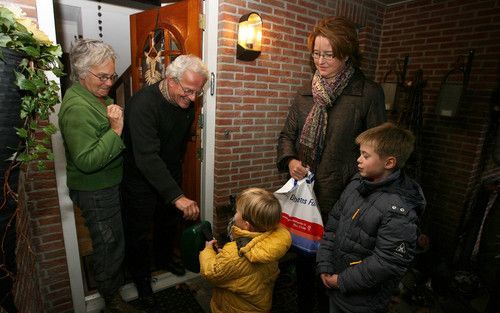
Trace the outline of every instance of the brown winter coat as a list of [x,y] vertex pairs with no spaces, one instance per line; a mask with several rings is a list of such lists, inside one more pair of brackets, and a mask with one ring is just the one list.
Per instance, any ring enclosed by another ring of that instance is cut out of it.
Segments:
[[[359,148],[354,141],[359,134],[367,129],[383,123],[386,119],[383,90],[378,84],[365,78],[364,74],[357,69],[350,82],[328,111],[328,122],[324,149],[316,171],[315,191],[319,206],[326,224],[326,216],[337,200],[350,179],[357,171],[357,159],[359,155]],[[313,100],[310,83],[306,88],[298,93],[290,109],[284,126],[279,136],[277,152],[277,164],[279,171],[288,172],[288,163],[291,158],[300,159],[298,155],[298,142],[306,118],[313,105]]]

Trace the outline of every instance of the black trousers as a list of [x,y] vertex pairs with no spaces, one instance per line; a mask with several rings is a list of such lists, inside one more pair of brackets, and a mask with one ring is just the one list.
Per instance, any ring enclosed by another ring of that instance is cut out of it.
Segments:
[[125,251],[125,240],[123,226],[123,221],[120,200],[119,185],[94,191],[80,191],[70,189],[70,197],[74,203],[80,207],[83,216],[91,238],[93,251],[92,257],[93,263],[94,277],[99,293],[104,297],[111,297],[117,293],[124,282],[123,267],[122,268]]
[[182,217],[180,211],[171,204],[165,204],[163,200],[150,185],[145,184],[141,182],[130,180],[124,180],[122,183],[122,194],[125,222],[126,250],[126,261],[127,267],[134,281],[140,281],[150,278],[153,260],[158,268],[171,259],[175,243],[177,229]]
[[297,249],[296,252],[297,256],[295,260],[297,283],[297,290],[298,312],[303,313],[322,312],[320,313],[328,312],[329,300],[321,281],[319,277],[316,273],[316,255],[307,255]]

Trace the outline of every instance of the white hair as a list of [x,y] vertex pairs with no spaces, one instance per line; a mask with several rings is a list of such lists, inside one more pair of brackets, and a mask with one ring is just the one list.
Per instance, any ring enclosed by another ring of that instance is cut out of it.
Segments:
[[84,77],[91,67],[100,64],[109,59],[116,60],[116,55],[112,47],[108,44],[100,40],[88,39],[78,39],[73,45],[70,51],[71,75],[71,80],[75,82]]
[[207,82],[209,74],[208,70],[205,65],[199,57],[190,54],[188,55],[180,55],[172,62],[168,66],[165,71],[165,76],[167,76],[177,80],[180,80],[186,71],[190,71],[198,74],[203,77]]

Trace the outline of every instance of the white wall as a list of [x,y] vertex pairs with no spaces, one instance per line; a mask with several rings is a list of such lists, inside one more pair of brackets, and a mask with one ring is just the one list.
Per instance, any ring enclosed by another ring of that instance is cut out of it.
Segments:
[[[62,21],[55,24],[60,25],[65,24],[78,25],[78,33],[84,38],[101,39],[111,45],[114,49],[118,57],[116,67],[117,74],[121,75],[131,63],[130,40],[130,21],[129,16],[143,10],[134,9],[121,6],[94,1],[84,0],[56,0],[54,4],[56,12],[62,16],[55,16],[56,20]],[[67,29],[64,33],[64,37],[58,39],[66,41],[74,36],[69,34]],[[102,29],[103,38],[99,37],[98,20],[102,20]],[[60,42],[64,49],[70,48],[70,44],[66,42]],[[100,5],[102,16],[98,18],[98,5]],[[74,14],[76,8],[79,14]],[[60,29],[57,33],[63,33]],[[74,12],[70,14],[67,12]],[[80,19],[79,21],[74,19]]]

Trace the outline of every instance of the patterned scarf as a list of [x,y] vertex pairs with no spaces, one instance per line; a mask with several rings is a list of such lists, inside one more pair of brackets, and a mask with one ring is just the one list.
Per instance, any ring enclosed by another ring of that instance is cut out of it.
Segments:
[[319,162],[325,143],[325,137],[327,128],[328,116],[328,110],[347,85],[355,71],[351,64],[347,63],[343,70],[337,74],[333,80],[328,81],[320,75],[318,70],[315,72],[312,82],[312,92],[314,104],[306,119],[300,138],[299,156],[304,164],[309,166],[314,173]]

